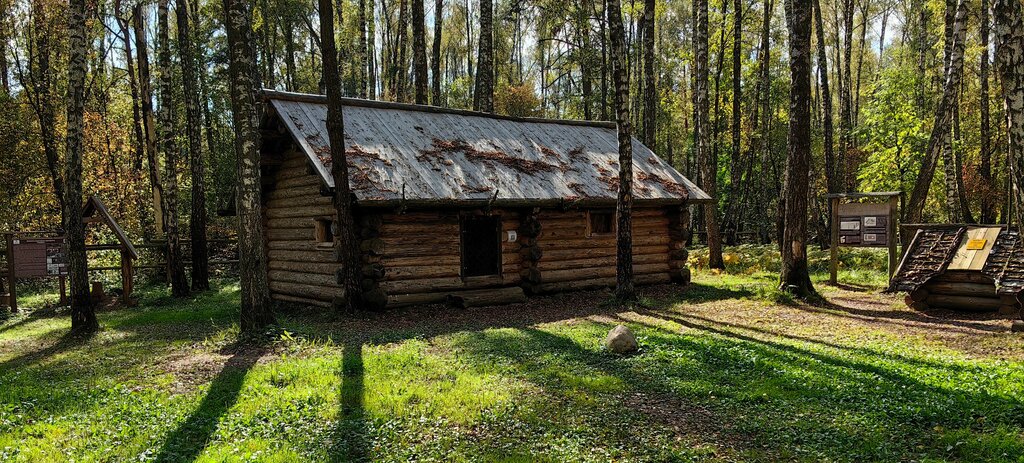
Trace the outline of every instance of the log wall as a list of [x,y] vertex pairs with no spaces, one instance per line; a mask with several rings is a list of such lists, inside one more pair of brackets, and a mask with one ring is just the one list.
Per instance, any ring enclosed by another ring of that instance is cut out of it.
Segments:
[[344,290],[336,284],[336,273],[339,267],[331,243],[315,243],[315,222],[317,218],[328,217],[332,218],[336,215],[330,197],[320,195],[321,181],[310,169],[304,154],[292,151],[284,155],[284,161],[272,175],[272,187],[265,193],[263,214],[266,228],[268,267],[268,282],[272,300],[325,307],[331,307],[335,300],[344,296]]
[[[530,294],[615,286],[616,234],[588,235],[588,212],[529,208],[521,209],[495,209],[485,213],[501,217],[501,275],[462,278],[460,214],[486,212],[449,210],[402,212],[372,209],[357,210],[364,294],[370,296],[375,307],[445,302],[465,306],[521,300],[524,291]],[[321,194],[321,180],[309,168],[305,156],[295,151],[288,153],[270,181],[272,188],[265,193],[264,218],[267,233],[268,279],[273,300],[326,307],[337,306],[345,293],[338,283],[339,267],[332,244],[315,242],[316,219],[336,217],[330,197]],[[633,210],[634,270],[637,284],[687,282],[685,239],[685,209],[646,208]],[[510,230],[518,235],[515,242],[508,241]]]
[[[543,252],[536,266],[540,273],[540,283],[537,287],[538,292],[553,292],[614,286],[616,273],[616,237],[614,233],[588,236],[588,216],[586,211],[566,211],[542,210],[537,215],[540,227],[536,246]],[[633,253],[635,282],[640,285],[670,282],[670,268],[669,247],[672,240],[669,235],[669,217],[665,209],[633,209]]]
[[917,290],[908,295],[906,301],[909,306],[919,309],[932,308],[938,308],[967,311],[998,311],[1002,314],[1011,315],[1019,313],[1022,306],[1015,296],[997,295],[995,284],[993,280],[979,271],[955,270],[950,270],[933,278]]

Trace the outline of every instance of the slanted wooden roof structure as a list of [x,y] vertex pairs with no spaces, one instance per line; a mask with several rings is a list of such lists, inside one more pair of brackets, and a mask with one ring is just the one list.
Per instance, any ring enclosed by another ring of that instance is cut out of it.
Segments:
[[1024,289],[1024,248],[1019,231],[996,225],[929,225],[920,227],[909,244],[888,288],[890,292],[909,292],[907,303],[913,307],[938,307],[968,310],[999,310],[1004,313],[1017,313],[1021,307],[1020,298]]
[[119,243],[132,259],[138,259],[139,255],[136,249],[128,238],[125,232],[113,218],[104,202],[97,196],[94,195],[89,197],[83,208],[83,218],[87,222],[101,222],[107,225],[113,232]]
[[[344,98],[344,117],[347,159],[350,166],[350,183],[359,206],[421,205],[426,206],[487,204],[497,206],[577,204],[584,205],[609,205],[615,202],[618,185],[617,138],[614,124],[605,122],[567,121],[509,117],[460,110]],[[322,96],[264,90],[267,108],[263,131],[281,133],[281,143],[294,143],[308,157],[311,167],[318,173],[325,188],[334,188],[330,170],[330,148],[326,125],[326,99]],[[711,201],[709,196],[641,143],[633,139],[634,197],[638,204],[667,205]],[[264,148],[265,161],[267,153],[280,152],[273,146]]]

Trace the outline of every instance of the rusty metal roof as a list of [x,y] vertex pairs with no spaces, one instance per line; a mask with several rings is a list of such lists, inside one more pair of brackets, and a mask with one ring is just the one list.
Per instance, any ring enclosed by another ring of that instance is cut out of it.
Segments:
[[[614,123],[563,121],[499,116],[460,110],[344,98],[344,117],[347,161],[350,167],[350,184],[358,202],[367,205],[407,202],[486,202],[497,204],[548,202],[611,203],[616,199],[618,183],[617,140]],[[267,91],[263,93],[268,103],[268,116],[275,115],[309,159],[327,187],[334,188],[330,172],[330,148],[326,126],[326,100],[323,96]],[[709,196],[641,143],[633,139],[634,197],[637,202],[673,204],[710,201]]]

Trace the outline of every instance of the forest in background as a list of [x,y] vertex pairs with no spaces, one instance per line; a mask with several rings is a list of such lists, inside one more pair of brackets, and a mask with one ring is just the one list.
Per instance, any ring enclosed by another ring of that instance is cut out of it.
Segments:
[[[903,190],[910,199],[926,156],[938,106],[951,103],[950,127],[920,211],[909,216],[917,221],[1004,222],[1007,216],[1008,168],[1004,116],[995,73],[990,71],[992,44],[988,1],[862,0],[815,0],[811,126],[812,154],[809,233],[820,245],[827,236],[826,192]],[[723,240],[778,240],[789,115],[790,73],[785,15],[782,2],[739,0],[645,1],[622,2],[630,104],[635,136],[716,197]],[[173,208],[184,224],[206,220],[228,206],[236,180],[223,3],[210,0],[141,2],[102,0],[89,3],[87,73],[84,92],[84,193],[102,195],[131,234],[149,241],[160,236],[161,202],[154,197],[165,190],[177,197]],[[493,4],[476,0],[333,0],[335,32],[343,93],[349,96],[487,110],[475,98],[481,59],[493,62],[493,112],[510,115],[603,120],[614,119],[614,91],[605,1],[496,0]],[[0,137],[0,230],[51,229],[60,227],[60,179],[66,124],[62,101],[68,90],[69,35],[66,3],[59,0],[1,0],[0,71],[2,78]],[[319,6],[310,0],[257,0],[253,5],[253,40],[259,84],[274,89],[323,94]],[[707,87],[700,89],[693,59],[702,46],[693,12],[706,8]],[[695,108],[706,90],[708,159],[701,159],[695,147]],[[949,103],[942,97],[960,33],[959,80]],[[211,234],[230,234],[234,224],[212,220]],[[482,33],[494,37],[490,48],[480,49]],[[693,229],[704,230],[704,214],[697,213]]]

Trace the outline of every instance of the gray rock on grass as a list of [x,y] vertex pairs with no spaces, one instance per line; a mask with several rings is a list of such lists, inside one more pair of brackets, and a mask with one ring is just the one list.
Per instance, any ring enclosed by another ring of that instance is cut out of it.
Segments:
[[619,354],[627,354],[636,352],[638,349],[638,344],[636,338],[629,328],[623,325],[618,325],[610,331],[605,340],[605,347],[611,352]]

